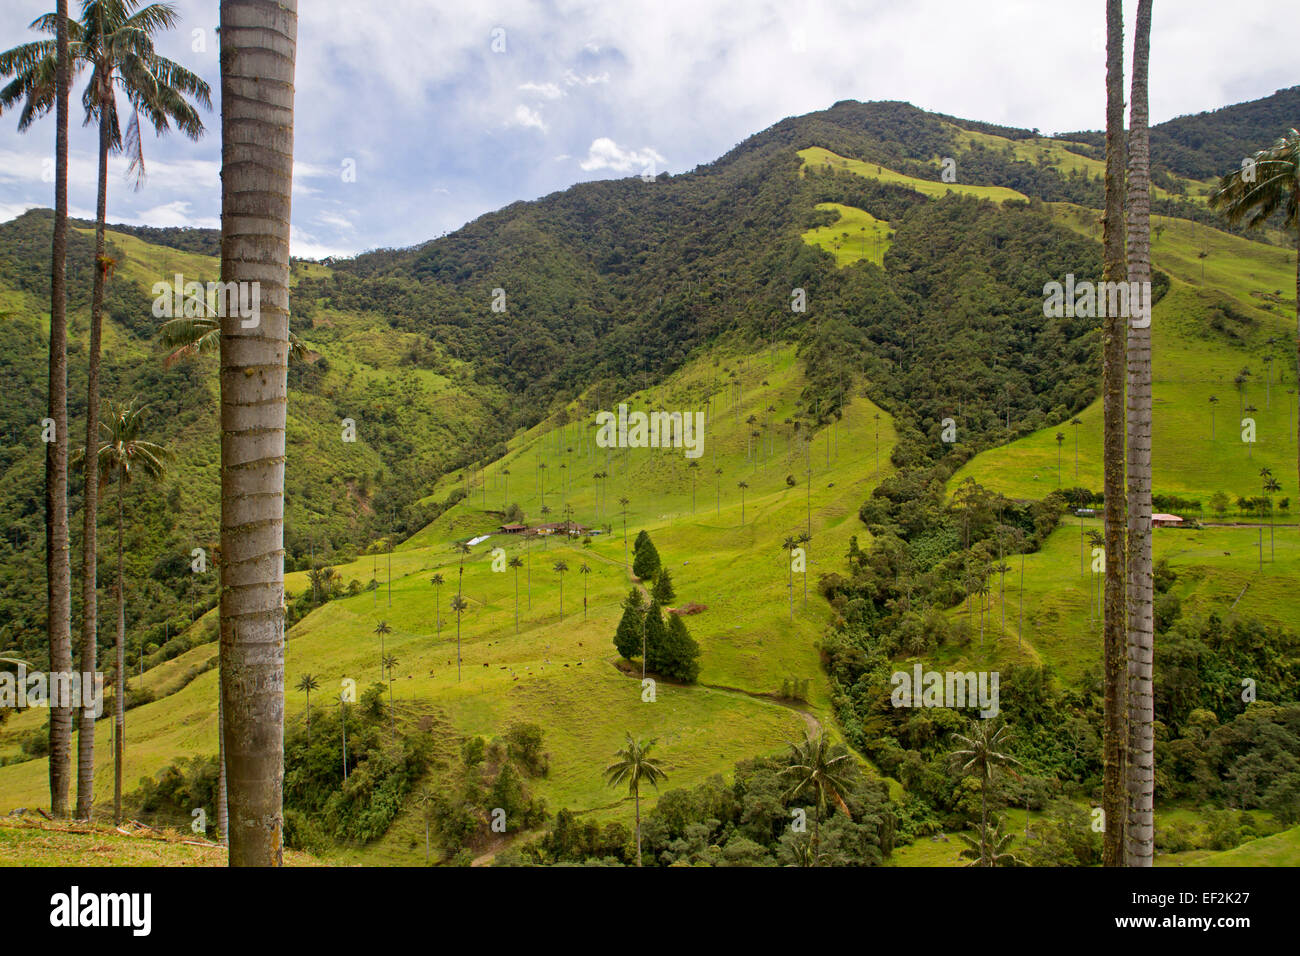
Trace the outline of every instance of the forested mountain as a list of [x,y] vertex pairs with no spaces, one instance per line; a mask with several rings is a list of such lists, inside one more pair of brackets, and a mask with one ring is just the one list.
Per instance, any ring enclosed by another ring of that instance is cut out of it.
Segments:
[[[900,433],[899,464],[942,456],[939,421],[959,410],[965,428],[962,457],[1062,418],[1092,401],[1098,381],[1096,328],[1090,319],[1042,319],[1042,284],[1065,273],[1099,275],[1099,246],[1053,219],[1046,202],[1101,207],[1102,185],[1085,169],[1090,147],[1035,139],[1033,133],[931,114],[904,103],[846,101],[820,112],[783,120],[710,163],[685,174],[591,182],[482,216],[451,235],[409,249],[373,251],[348,260],[294,266],[293,327],[313,354],[290,368],[287,566],[384,547],[427,524],[444,502],[417,504],[447,474],[499,456],[507,437],[576,401],[589,412],[678,369],[695,350],[725,335],[738,342],[792,341],[799,345],[808,377],[800,415],[812,428],[835,419],[849,381],[865,379],[870,396],[893,415]],[[181,270],[191,279],[217,277],[213,231],[114,227],[109,238],[116,271],[107,287],[104,395],[148,401],[154,437],[176,454],[166,487],[131,491],[128,572],[133,585],[128,628],[145,648],[161,644],[215,599],[215,581],[189,573],[189,553],[217,538],[215,363],[210,357],[167,364],[157,342],[150,287]],[[7,531],[0,543],[0,644],[41,660],[41,450],[32,409],[41,407],[45,265],[51,213],[34,210],[0,227],[0,332],[7,387],[0,399],[0,512]],[[1151,133],[1155,165],[1202,176],[1237,164],[1245,139],[1272,140],[1276,120],[1300,92],[1286,91],[1264,100],[1165,124]],[[941,180],[940,157],[952,157],[962,186],[1003,186],[1027,197],[1000,204],[962,194],[930,201],[906,183],[802,164],[797,151],[812,146],[934,184]],[[825,202],[863,209],[887,224],[888,246],[878,259],[838,268],[835,257],[800,237],[835,220]],[[84,402],[86,310],[93,242],[75,227],[69,239],[71,414],[74,424]],[[1212,216],[1189,198],[1170,199],[1192,219]],[[357,442],[338,448],[342,420],[357,422]],[[804,290],[805,310],[792,309],[794,290]]]

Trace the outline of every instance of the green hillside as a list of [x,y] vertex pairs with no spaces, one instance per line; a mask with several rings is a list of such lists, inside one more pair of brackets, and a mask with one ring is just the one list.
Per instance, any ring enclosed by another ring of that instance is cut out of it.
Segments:
[[[1025,804],[1048,831],[1091,805],[1097,787],[1100,631],[1087,537],[1097,520],[1069,515],[1060,489],[1101,489],[1098,335],[1094,320],[1043,318],[1043,285],[1066,275],[1100,276],[1096,165],[1086,143],[954,121],[901,104],[845,104],[774,125],[710,165],[683,176],[593,183],[494,213],[425,246],[294,266],[294,330],[311,354],[291,367],[286,490],[286,716],[291,749],[308,723],[300,679],[311,673],[316,749],[288,771],[363,806],[373,786],[384,823],[371,839],[323,839],[297,809],[290,835],[328,862],[423,863],[426,820],[452,812],[419,796],[466,791],[463,838],[433,850],[436,862],[518,861],[532,839],[557,839],[555,815],[484,836],[518,727],[540,726],[548,772],[527,772],[518,792],[616,832],[632,822],[632,803],[601,778],[626,733],[654,739],[669,780],[642,801],[660,861],[716,862],[719,854],[774,864],[787,807],[773,795],[752,835],[686,833],[689,802],[735,797],[808,730],[850,746],[869,783],[853,804],[894,865],[951,865],[959,847],[934,836],[966,829],[978,793],[949,769],[950,734],[967,726],[957,709],[911,712],[889,704],[893,669],[997,670],[1024,767],[1005,793],[1007,826],[1023,826]],[[1207,824],[1190,842],[1209,843],[1212,808],[1244,803],[1272,824],[1291,787],[1283,757],[1300,737],[1300,612],[1289,598],[1300,564],[1295,528],[1295,374],[1290,364],[1295,252],[1210,226],[1197,181],[1169,174],[1157,198],[1193,218],[1154,218],[1155,491],[1214,525],[1155,532],[1162,573],[1158,696],[1171,811]],[[164,487],[132,490],[129,498],[127,790],[216,750],[215,573],[191,574],[191,549],[215,544],[218,506],[215,359],[163,362],[147,292],[160,277],[216,275],[202,236],[112,231],[115,266],[105,339],[105,395],[147,397],[157,438],[175,453]],[[48,237],[49,213],[34,211],[0,227],[0,333],[13,386],[1,400],[0,510],[11,528],[0,544],[2,654],[41,661],[40,447],[32,438],[44,334],[41,277],[25,255]],[[628,550],[639,531],[651,535],[701,653],[698,683],[657,680],[654,701],[643,700],[639,661],[622,661],[611,642],[634,580]],[[46,713],[35,708],[0,721],[0,811],[43,803],[49,771],[39,749]],[[594,416],[618,408],[705,413],[703,449],[597,447]],[[343,785],[333,753],[343,682],[370,688],[373,752],[417,771],[385,791],[376,761]],[[73,299],[72,418],[84,388],[85,300]],[[1240,513],[1236,499],[1258,495],[1264,466],[1284,484],[1275,514]],[[108,719],[98,727],[97,800],[112,801]],[[506,522],[582,524],[590,536],[504,534]],[[79,229],[73,243],[73,280],[89,271],[87,236]],[[111,593],[104,588],[100,661],[109,659]],[[803,535],[807,572],[795,574],[786,540]],[[1241,420],[1253,406],[1257,442],[1241,443]],[[1258,684],[1258,701],[1240,700],[1241,674]],[[944,156],[957,157],[958,182],[941,181]],[[1212,508],[1216,491],[1231,497],[1225,517]],[[1293,840],[1268,852],[1295,861]],[[106,507],[100,542],[116,528]]]

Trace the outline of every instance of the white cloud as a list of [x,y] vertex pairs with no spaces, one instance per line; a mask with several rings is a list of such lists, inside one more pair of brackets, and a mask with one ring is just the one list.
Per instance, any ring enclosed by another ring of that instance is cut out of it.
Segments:
[[526,82],[518,86],[518,89],[523,92],[534,93],[545,99],[552,100],[558,99],[564,96],[564,92],[559,86],[554,83],[542,83]]
[[566,70],[564,74],[564,79],[567,85],[572,86],[589,86],[608,83],[610,79],[610,75],[607,71],[600,74],[578,74],[571,70]]
[[580,168],[588,172],[603,169],[608,169],[618,172],[658,172],[666,161],[654,148],[646,147],[640,150],[625,149],[607,137],[601,137],[592,142],[587,157],[579,163]]
[[180,227],[220,229],[220,218],[196,216],[191,210],[191,204],[183,200],[175,200],[143,211],[128,220],[137,224],[144,224],[161,227]]
[[548,128],[539,112],[521,104],[516,107],[512,120],[506,124],[525,128],[536,128],[545,133]]

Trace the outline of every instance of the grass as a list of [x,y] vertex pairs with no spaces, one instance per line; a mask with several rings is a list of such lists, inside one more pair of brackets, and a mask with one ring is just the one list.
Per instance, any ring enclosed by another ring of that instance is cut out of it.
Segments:
[[[286,688],[309,670],[321,679],[314,708],[332,698],[345,677],[364,687],[380,678],[377,620],[392,626],[384,650],[398,658],[394,695],[400,712],[406,702],[432,703],[445,716],[449,735],[501,734],[511,722],[536,721],[544,726],[552,772],[534,788],[553,810],[563,806],[630,821],[631,804],[605,786],[600,772],[627,732],[658,739],[671,787],[691,786],[754,754],[778,752],[828,715],[816,645],[831,612],[815,590],[815,575],[840,568],[851,535],[859,534],[856,508],[886,469],[894,437],[888,418],[862,397],[851,400],[843,421],[817,432],[803,450],[785,422],[804,383],[791,346],[754,355],[715,350],[695,360],[661,387],[631,397],[632,407],[703,408],[706,394],[714,395],[699,469],[676,449],[598,449],[575,427],[548,422],[512,440],[507,458],[474,474],[469,497],[395,550],[337,565],[343,582],[380,580],[380,589],[328,602],[291,629],[286,650]],[[693,601],[708,606],[688,622],[703,650],[700,686],[682,687],[660,682],[655,703],[642,703],[639,682],[617,671],[611,639],[631,581],[625,560],[619,496],[630,497],[627,537],[647,528],[674,577],[678,605]],[[216,751],[216,672],[208,671],[179,688],[181,674],[215,650],[207,644],[144,674],[146,687],[172,694],[127,712],[127,788],[181,756]],[[543,499],[557,521],[566,503],[581,524],[614,526],[586,547],[576,540],[531,542],[497,534],[474,548],[464,565],[463,590],[470,607],[462,618],[463,678],[455,678],[455,619],[449,607],[461,572],[450,542],[495,529],[505,502],[519,503],[533,522],[540,520]],[[340,852],[345,862],[422,862],[423,828],[408,814],[381,842]],[[0,767],[0,791],[9,805],[40,805],[47,786],[44,759]],[[810,528],[808,605],[797,574],[791,601],[785,537]],[[811,720],[772,699],[790,677],[811,679]],[[515,634],[515,575],[492,571],[495,547],[531,564],[531,609],[527,573],[520,572],[520,625]],[[15,749],[22,732],[40,726],[44,714],[29,710],[0,728],[0,748]],[[111,799],[112,761],[100,758],[95,787],[100,805]],[[285,705],[289,722],[303,720],[304,696],[290,690]],[[289,597],[310,587],[304,572],[286,574]],[[565,560],[563,620],[555,560]],[[439,609],[429,578],[444,576]],[[433,489],[443,498],[462,474]],[[103,723],[98,738],[107,748],[110,723]],[[589,594],[586,619],[582,607],[584,580]],[[392,561],[391,607],[387,576]]]
[[807,243],[821,248],[835,255],[837,268],[865,260],[883,266],[883,256],[892,243],[888,222],[876,218],[866,211],[853,207],[835,203],[818,203],[815,209],[836,212],[839,217],[832,224],[815,228],[803,233],[802,238]]
[[[132,866],[145,867],[198,866],[223,867],[227,865],[227,850],[225,846],[176,831],[127,826],[116,828],[105,824],[56,823],[29,816],[0,818],[0,865],[12,867],[66,867],[72,861],[81,866]],[[291,850],[284,853],[285,866],[319,866],[320,862],[308,854]]]
[[803,161],[801,176],[807,166],[830,166],[889,184],[901,185],[932,198],[939,198],[950,192],[1000,202],[1012,199],[1027,201],[1027,197],[1018,191],[1004,187],[974,185],[957,182],[951,183],[922,179],[897,172],[881,165],[846,158],[824,148],[815,146],[799,150],[798,154]]

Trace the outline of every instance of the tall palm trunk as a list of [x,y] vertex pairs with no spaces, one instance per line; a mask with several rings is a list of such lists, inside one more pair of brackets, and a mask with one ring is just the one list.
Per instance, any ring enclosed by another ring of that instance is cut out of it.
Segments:
[[[1153,606],[1151,451],[1152,396],[1151,332],[1148,315],[1145,328],[1129,323],[1127,348],[1128,418],[1127,691],[1128,695],[1127,814],[1125,825],[1125,862],[1131,866],[1152,866],[1153,857],[1154,752],[1153,743],[1154,702],[1152,684],[1154,641]],[[1152,0],[1139,0],[1136,17],[1130,110],[1128,208],[1128,277],[1131,283],[1151,282],[1148,102],[1148,72]]]
[[[48,378],[48,417],[53,421],[54,440],[46,444],[45,481],[47,624],[51,672],[68,674],[72,667],[71,640],[71,583],[67,499],[67,473],[68,451],[66,281],[68,143],[68,107],[71,66],[68,37],[67,0],[58,0],[56,34],[56,143],[55,212],[52,241],[51,308]],[[52,815],[57,818],[67,817],[71,772],[71,741],[72,709],[51,705],[49,717],[49,777]]]
[[640,822],[639,797],[639,788],[634,791],[635,811],[635,819],[637,850],[637,866],[642,868],[641,820]]
[[222,282],[260,282],[260,322],[245,329],[238,313],[221,318],[222,525],[221,658],[230,823],[229,862],[232,866],[281,866],[283,861],[283,507],[289,306],[289,242],[293,147],[294,63],[297,25],[296,0],[220,0],[222,116]]
[[118,492],[117,563],[116,593],[117,597],[117,624],[115,642],[114,761],[114,824],[120,824],[122,820],[122,785],[124,750],[125,670],[125,605],[123,559],[123,537],[125,472],[119,472]]
[[[1125,398],[1126,318],[1108,314],[1103,323],[1103,372],[1105,575],[1103,644],[1104,654],[1103,787],[1102,805],[1104,814],[1103,865],[1118,866],[1123,863],[1125,753],[1127,742],[1125,589]],[[1107,0],[1105,217],[1103,226],[1104,278],[1107,282],[1122,282],[1127,279],[1123,230],[1125,183],[1123,108],[1123,28],[1121,0]]]
[[[82,569],[83,613],[81,641],[81,671],[92,674],[97,666],[97,591],[98,439],[100,398],[99,387],[104,288],[107,276],[105,240],[107,175],[111,128],[107,111],[101,108],[99,124],[99,156],[96,219],[96,247],[92,289],[90,336],[88,360],[86,425],[83,498],[83,565]],[[93,785],[95,728],[93,715],[83,711],[78,726],[78,785],[76,814],[79,819],[90,819],[93,808]]]
[[224,709],[222,697],[223,683],[219,667],[218,672],[218,742],[219,750],[218,757],[217,816],[217,830],[219,842],[225,844],[228,839],[227,787],[225,743],[224,739]]

